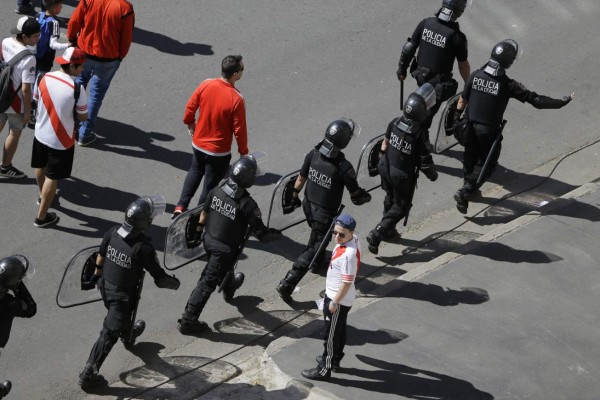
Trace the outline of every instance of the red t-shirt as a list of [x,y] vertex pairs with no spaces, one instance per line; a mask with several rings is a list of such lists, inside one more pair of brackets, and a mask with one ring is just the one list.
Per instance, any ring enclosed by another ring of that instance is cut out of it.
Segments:
[[247,139],[247,131],[244,98],[234,86],[220,78],[204,80],[196,89],[187,102],[183,121],[186,125],[193,124],[196,120],[196,113],[199,108],[199,116],[193,136],[193,146],[199,150],[215,155],[225,155],[230,153],[232,141],[235,135],[239,153],[243,155],[248,154]]

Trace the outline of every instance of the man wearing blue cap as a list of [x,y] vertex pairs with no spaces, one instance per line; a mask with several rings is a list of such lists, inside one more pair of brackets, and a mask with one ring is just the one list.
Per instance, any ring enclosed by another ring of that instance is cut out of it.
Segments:
[[348,214],[342,214],[337,217],[333,233],[336,244],[332,253],[332,257],[328,268],[326,282],[326,294],[323,306],[323,313],[325,322],[324,347],[323,355],[317,357],[317,367],[302,371],[302,375],[307,379],[329,381],[331,377],[331,371],[337,372],[340,367],[340,362],[344,355],[343,350],[346,344],[347,322],[347,317],[355,298],[355,287],[354,283],[360,263],[360,243],[358,237],[353,233],[357,223],[354,218]]

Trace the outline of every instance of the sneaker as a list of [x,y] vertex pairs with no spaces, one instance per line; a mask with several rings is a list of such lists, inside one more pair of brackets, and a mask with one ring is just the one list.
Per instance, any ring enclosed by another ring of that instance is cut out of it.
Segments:
[[468,197],[464,190],[460,189],[454,194],[454,199],[456,202],[456,207],[459,212],[463,214],[467,214],[468,204],[469,204]]
[[91,132],[89,136],[90,137],[79,139],[77,143],[81,146],[83,147],[87,147],[88,146],[97,140],[98,137],[97,136],[94,132]]
[[14,11],[18,14],[33,16],[37,16],[35,15],[37,14],[34,7],[30,6],[31,7],[20,7],[16,10]]
[[42,220],[38,218],[36,218],[33,225],[39,228],[50,227],[48,226],[54,225],[58,223],[60,218],[54,213],[49,211],[46,215],[45,219]]
[[[341,369],[339,360],[332,360],[332,366],[331,371],[333,372],[337,372]],[[316,360],[319,366],[323,366],[323,357],[324,356],[320,355],[316,357]]]
[[302,372],[302,376],[308,379],[320,381],[330,381],[331,379],[331,370],[328,370],[324,368],[318,367],[316,367],[316,368],[304,370]]
[[21,171],[16,168],[11,164],[7,165],[9,166],[0,166],[0,176],[8,178],[24,178],[26,175]]
[[206,322],[195,320],[191,321],[185,320],[183,318],[178,320],[177,328],[181,334],[186,335],[196,334],[201,333],[209,329],[208,325]]
[[174,219],[186,211],[186,207],[182,206],[176,206],[176,207],[171,217],[171,219]]

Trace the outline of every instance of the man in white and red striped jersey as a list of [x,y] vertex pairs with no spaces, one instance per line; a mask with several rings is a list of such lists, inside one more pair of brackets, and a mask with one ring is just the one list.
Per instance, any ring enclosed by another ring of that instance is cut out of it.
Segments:
[[31,167],[35,169],[35,175],[39,188],[40,194],[38,199],[39,209],[34,223],[35,227],[47,227],[56,224],[60,219],[54,212],[47,212],[56,193],[58,180],[70,177],[73,163],[75,138],[75,119],[84,122],[87,118],[87,102],[85,89],[73,79],[81,73],[86,54],[78,48],[70,47],[60,56],[54,60],[61,66],[58,70],[46,74],[39,80],[34,93],[34,99],[38,101],[38,109],[32,155]]

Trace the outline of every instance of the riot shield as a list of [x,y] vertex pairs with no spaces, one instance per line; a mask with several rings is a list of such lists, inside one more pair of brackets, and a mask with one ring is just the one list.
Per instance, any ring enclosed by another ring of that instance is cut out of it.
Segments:
[[165,246],[163,262],[166,269],[171,271],[182,267],[196,260],[206,254],[202,244],[192,247],[188,243],[188,242],[196,228],[203,205],[200,205],[181,214],[175,218],[167,230],[165,238]]
[[381,145],[384,139],[385,134],[380,134],[369,141],[362,147],[359,158],[356,170],[357,172],[357,178],[359,186],[363,188],[367,191],[371,191],[381,186],[380,176],[378,176],[377,165],[379,160]]
[[445,130],[451,126],[453,115],[460,97],[462,93],[457,93],[447,101],[443,108],[441,113],[438,113],[439,117],[437,132],[434,143],[434,153],[439,154],[459,144],[453,135],[448,136]]
[[95,302],[102,300],[100,292],[97,288],[93,288],[89,291],[85,285],[84,286],[82,277],[89,275],[95,265],[95,260],[100,246],[93,246],[79,251],[68,263],[61,279],[56,297],[56,302],[59,307],[63,308],[67,308]]
[[289,214],[283,214],[283,206],[291,201],[291,193],[295,182],[299,173],[299,169],[286,175],[279,179],[273,192],[271,199],[267,221],[267,227],[277,229],[282,231],[305,221],[305,216],[301,207],[299,207]]

